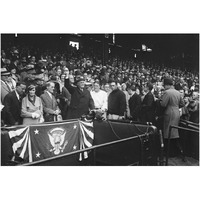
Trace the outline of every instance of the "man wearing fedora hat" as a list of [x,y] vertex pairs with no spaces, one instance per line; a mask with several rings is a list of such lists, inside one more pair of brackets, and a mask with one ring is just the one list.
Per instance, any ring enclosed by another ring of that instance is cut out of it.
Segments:
[[77,86],[72,86],[69,82],[69,74],[66,75],[65,83],[65,87],[67,88],[71,95],[71,101],[69,107],[69,109],[67,115],[67,119],[71,119],[80,118],[82,115],[90,113],[89,112],[89,111],[94,109],[94,102],[89,91],[85,88],[85,81],[83,77],[79,76],[76,78],[75,85]]
[[[174,88],[172,79],[167,77],[167,78],[164,79],[164,86],[165,90],[163,95],[161,99],[161,106],[164,107],[165,107],[164,116],[164,122],[163,126],[164,135],[164,139],[168,139],[170,125],[179,126],[180,116],[179,108],[182,108],[184,105],[184,101],[180,92],[175,89]],[[182,154],[183,153],[178,139],[179,137],[178,129],[172,129],[171,131],[171,135],[170,139],[173,139],[174,148],[178,148],[178,149],[181,153]]]

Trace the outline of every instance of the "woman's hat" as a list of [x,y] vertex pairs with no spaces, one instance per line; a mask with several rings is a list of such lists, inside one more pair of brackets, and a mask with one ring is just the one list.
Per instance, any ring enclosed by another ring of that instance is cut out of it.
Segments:
[[36,86],[32,84],[28,86],[27,90],[30,91],[34,89],[35,89]]

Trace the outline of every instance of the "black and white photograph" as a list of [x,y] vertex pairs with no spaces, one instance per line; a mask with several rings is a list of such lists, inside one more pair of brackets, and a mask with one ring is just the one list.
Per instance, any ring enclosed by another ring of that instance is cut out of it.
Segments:
[[[0,33],[1,45],[1,66],[0,70],[1,80],[1,121],[0,170],[3,177],[2,183],[8,183],[13,178],[13,185],[19,181],[17,187],[23,187],[26,192],[25,198],[62,198],[66,196],[56,192],[52,194],[50,187],[70,194],[69,198],[79,199],[86,195],[89,199],[90,188],[92,192],[91,198],[102,199],[125,199],[135,197],[139,199],[141,194],[148,198],[156,193],[166,199],[173,197],[178,199],[180,195],[190,198],[196,197],[196,186],[192,187],[195,192],[191,194],[187,189],[186,184],[194,182],[199,163],[199,31],[197,27],[197,7],[191,5],[187,7],[185,3],[174,3],[170,1],[162,4],[156,1],[135,4],[130,2],[116,3],[99,2],[95,4],[91,1],[71,3],[60,1],[47,5],[36,1],[29,5],[13,2],[9,14],[2,12],[3,19]],[[13,189],[12,198],[18,198],[17,188]],[[10,193],[5,190],[3,194],[4,199]],[[34,187],[36,192],[31,197],[30,193]],[[181,188],[181,192],[174,191],[177,186]],[[10,6],[6,2],[5,10]],[[189,7],[194,9],[188,13]],[[155,192],[153,185],[158,187]],[[137,191],[132,188],[132,183]]]
[[51,34],[15,34],[1,34],[2,47],[1,52],[1,133],[2,143],[1,148],[2,154],[1,165],[68,166],[159,166],[173,165],[178,166],[199,166],[199,78],[198,74],[199,34]]

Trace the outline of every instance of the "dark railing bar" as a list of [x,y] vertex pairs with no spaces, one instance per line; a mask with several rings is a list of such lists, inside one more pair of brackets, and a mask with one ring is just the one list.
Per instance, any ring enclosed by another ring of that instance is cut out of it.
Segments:
[[196,123],[186,120],[181,119],[180,122],[180,123],[183,122],[184,123],[193,125],[198,127],[199,125],[200,124]]
[[178,129],[180,129],[193,132],[198,133],[200,132],[196,130],[195,130],[182,127],[171,125],[169,129],[168,144],[167,152],[166,159],[166,165],[168,165],[168,161],[169,153],[170,143],[171,131],[173,128]]
[[98,145],[95,145],[91,147],[84,149],[73,152],[71,152],[64,154],[54,157],[48,158],[38,161],[36,161],[29,163],[21,164],[24,166],[26,166],[34,164],[41,163],[53,160],[59,158],[63,158],[63,157],[72,155],[81,153],[87,151],[92,150],[103,147],[108,146],[114,144],[121,143],[127,141],[132,140],[136,138],[139,138],[139,136],[134,136],[132,137],[127,138],[123,139],[122,139],[115,141],[110,142]]
[[52,124],[52,125],[60,123],[72,122],[80,120],[81,119],[69,119],[71,120],[67,120],[52,122],[46,122],[37,124],[27,125],[28,126],[24,125],[10,126],[6,127],[5,125],[5,127],[1,127],[2,130],[9,130],[15,128],[23,128],[29,126],[33,127],[36,126],[42,126]]
[[190,131],[194,132],[199,133],[199,131],[195,130],[182,127],[178,126],[171,125],[172,128],[180,129],[188,131]]
[[[45,122],[37,124],[27,125],[23,125],[9,126],[5,126],[0,128],[3,130],[9,130],[15,128],[23,128],[29,126],[33,127],[36,126],[42,126],[51,124],[55,124],[68,122],[72,122],[82,120],[79,118],[75,118],[77,119],[72,119],[59,121],[51,122]],[[151,125],[151,124],[147,122],[147,123],[140,122],[136,122],[127,120],[105,120],[107,121],[120,123],[133,124],[137,124],[138,126],[145,125]]]

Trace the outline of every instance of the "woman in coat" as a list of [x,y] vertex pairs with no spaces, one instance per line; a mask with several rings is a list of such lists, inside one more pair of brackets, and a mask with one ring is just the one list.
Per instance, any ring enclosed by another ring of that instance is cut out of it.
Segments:
[[37,96],[36,97],[35,92],[36,90],[34,85],[30,85],[28,88],[28,94],[23,98],[22,103],[21,117],[23,118],[23,125],[28,125],[40,123],[44,122],[43,115],[43,108],[41,99]]

